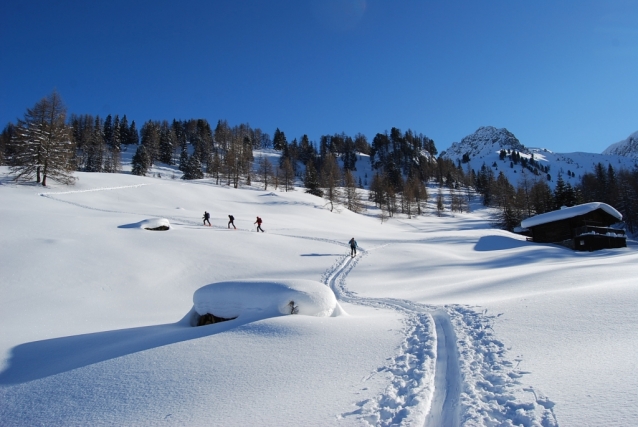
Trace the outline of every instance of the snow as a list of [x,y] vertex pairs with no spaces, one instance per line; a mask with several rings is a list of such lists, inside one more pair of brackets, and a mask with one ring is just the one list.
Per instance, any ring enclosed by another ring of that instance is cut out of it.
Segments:
[[564,207],[559,210],[549,212],[537,215],[526,219],[521,222],[521,226],[524,228],[528,228],[543,224],[562,220],[586,214],[593,211],[600,209],[618,219],[619,223],[622,219],[622,215],[616,209],[609,205],[601,202],[592,202],[569,207]]
[[254,320],[290,314],[294,308],[295,314],[322,317],[345,314],[339,305],[331,289],[319,282],[307,280],[252,280],[248,281],[233,281],[210,284],[197,290],[193,295],[194,309],[199,315],[212,314],[224,318],[240,318],[244,316],[251,316]]
[[[527,242],[524,237],[491,228],[491,210],[472,204],[473,212],[437,215],[431,203],[425,215],[410,219],[400,214],[382,224],[373,208],[362,214],[329,211],[322,200],[300,191],[263,190],[258,186],[236,189],[215,185],[212,180],[185,181],[125,174],[78,173],[75,187],[15,185],[0,170],[0,425],[284,425],[386,426],[393,425],[532,426],[633,425],[638,418],[638,378],[636,370],[638,307],[638,243],[628,238],[628,248],[583,252]],[[199,327],[190,326],[195,311],[239,316],[232,320]],[[140,231],[142,222],[165,219],[171,224],[168,232]],[[351,259],[347,242],[354,235],[360,246],[359,254]],[[255,233],[254,216],[263,217],[265,233]],[[212,227],[201,226],[203,211],[211,212]],[[284,308],[292,299],[300,314],[290,316]],[[234,214],[237,230],[227,228],[228,214]],[[357,161],[359,172],[370,171]]]

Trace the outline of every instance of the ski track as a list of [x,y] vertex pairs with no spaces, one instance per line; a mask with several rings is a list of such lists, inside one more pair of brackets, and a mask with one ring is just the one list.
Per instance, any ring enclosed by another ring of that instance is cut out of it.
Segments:
[[[432,242],[437,237],[413,240],[393,240],[366,250],[359,247],[359,253],[354,259],[348,254],[341,257],[322,276],[321,281],[331,288],[340,301],[377,308],[392,309],[404,314],[404,339],[397,353],[363,380],[363,383],[379,373],[388,376],[390,383],[381,394],[372,399],[356,402],[357,409],[341,414],[339,418],[355,417],[365,425],[378,426],[405,426],[424,425],[429,427],[486,426],[558,427],[553,410],[554,403],[538,390],[522,386],[519,380],[526,372],[519,370],[507,357],[507,349],[494,335],[491,325],[495,316],[487,315],[487,311],[480,313],[467,306],[452,305],[443,307],[430,306],[411,301],[388,298],[364,298],[347,289],[345,279],[350,272],[369,251],[383,248],[391,244]],[[141,213],[101,209],[55,197],[56,195],[137,188],[148,184],[100,188],[73,191],[37,193],[40,196],[86,209],[117,214],[146,215]],[[331,239],[273,233],[283,236],[324,242],[346,247],[346,243]],[[180,224],[201,226],[200,222],[178,217],[165,217]],[[211,228],[226,229],[222,225]]]
[[[157,218],[157,215],[153,214],[145,214],[137,212],[120,211],[116,210],[102,209],[67,200],[61,199],[54,196],[58,195],[102,191],[106,191],[126,189],[137,188],[151,184],[139,184],[130,186],[110,187],[99,188],[84,190],[62,192],[55,192],[39,193],[36,195],[60,202],[65,203],[85,209],[108,213],[142,216],[147,216],[151,218]],[[186,225],[202,226],[202,222],[175,216],[161,216],[177,224]],[[226,229],[227,227],[215,225],[209,228],[218,229]],[[243,230],[250,231],[247,229],[240,229]]]
[[436,355],[436,335],[433,318],[427,310],[403,300],[400,305],[391,300],[359,297],[345,288],[345,278],[367,251],[362,251],[353,259],[349,254],[341,258],[322,276],[322,281],[334,291],[338,299],[346,302],[378,308],[388,308],[396,310],[404,314],[404,339],[396,354],[369,376],[363,379],[364,383],[374,375],[381,374],[389,377],[389,384],[382,393],[374,398],[356,402],[357,410],[341,414],[339,418],[355,417],[366,425],[381,426],[408,425],[422,425],[429,410],[434,392],[434,374]]
[[381,394],[372,399],[356,402],[357,409],[341,414],[340,418],[355,417],[365,425],[382,426],[405,426],[424,425],[429,427],[488,426],[558,427],[553,410],[554,403],[536,389],[522,385],[520,380],[526,373],[510,360],[504,344],[495,337],[491,322],[498,316],[487,315],[487,310],[478,312],[468,306],[452,305],[442,307],[425,305],[408,300],[360,297],[346,288],[346,276],[369,251],[387,246],[386,244],[366,250],[352,259],[349,254],[342,257],[322,275],[321,281],[331,288],[340,301],[378,308],[393,309],[404,314],[404,339],[397,352],[387,363],[365,378],[363,382],[380,373],[388,375],[390,384]]

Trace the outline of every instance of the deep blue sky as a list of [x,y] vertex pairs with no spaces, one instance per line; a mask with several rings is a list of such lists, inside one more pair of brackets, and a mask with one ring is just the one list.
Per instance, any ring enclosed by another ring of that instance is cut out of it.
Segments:
[[0,7],[0,127],[22,115],[26,109],[57,87],[71,113],[100,115],[125,114],[140,125],[145,120],[207,118],[213,126],[221,118],[233,125],[246,122],[271,134],[278,126],[290,140],[305,133],[314,141],[322,134],[362,132],[369,137],[392,127],[424,133],[435,140],[439,152],[484,125],[509,128],[527,147],[543,146],[558,152],[583,151],[598,152],[638,130],[638,0],[488,0],[405,1],[401,0],[254,0],[178,2],[170,1],[4,1]]

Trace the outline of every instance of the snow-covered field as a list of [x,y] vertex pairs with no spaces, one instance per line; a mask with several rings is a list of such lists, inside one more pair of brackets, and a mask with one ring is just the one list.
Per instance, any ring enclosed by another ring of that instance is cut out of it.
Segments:
[[[207,179],[192,182],[117,174],[79,174],[75,187],[14,185],[0,167],[0,426],[142,425],[303,425],[626,426],[638,424],[638,286],[638,246],[631,240],[628,248],[581,253],[555,246],[529,243],[519,236],[491,228],[488,210],[438,217],[430,213],[416,218],[396,217],[382,224],[372,211],[359,215],[346,210],[330,213],[320,199],[303,193],[217,186]],[[235,320],[192,328],[192,313],[221,306]],[[350,258],[347,242],[354,235],[361,248],[356,258]],[[286,314],[286,300],[295,298],[299,314]],[[263,217],[265,233],[255,233],[255,216]],[[213,227],[202,226],[203,210],[210,212]],[[169,223],[168,231],[151,231],[144,228]],[[228,215],[233,213],[237,230],[227,229]]]

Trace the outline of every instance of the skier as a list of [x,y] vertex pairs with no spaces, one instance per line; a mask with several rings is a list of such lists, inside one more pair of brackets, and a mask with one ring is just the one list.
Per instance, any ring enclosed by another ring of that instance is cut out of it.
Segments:
[[358,246],[357,243],[353,237],[349,242],[351,250],[351,257],[357,256],[356,255],[357,250],[356,252]]
[[229,219],[228,226],[229,230],[231,225],[236,229],[234,222],[234,216],[232,215],[228,215]]
[[210,214],[206,211],[205,210],[203,217],[203,225],[206,225],[207,222],[209,227],[211,224],[209,220],[210,216]]
[[257,224],[257,232],[261,231],[263,232],[265,231],[261,228],[262,220],[258,215],[254,224]]

